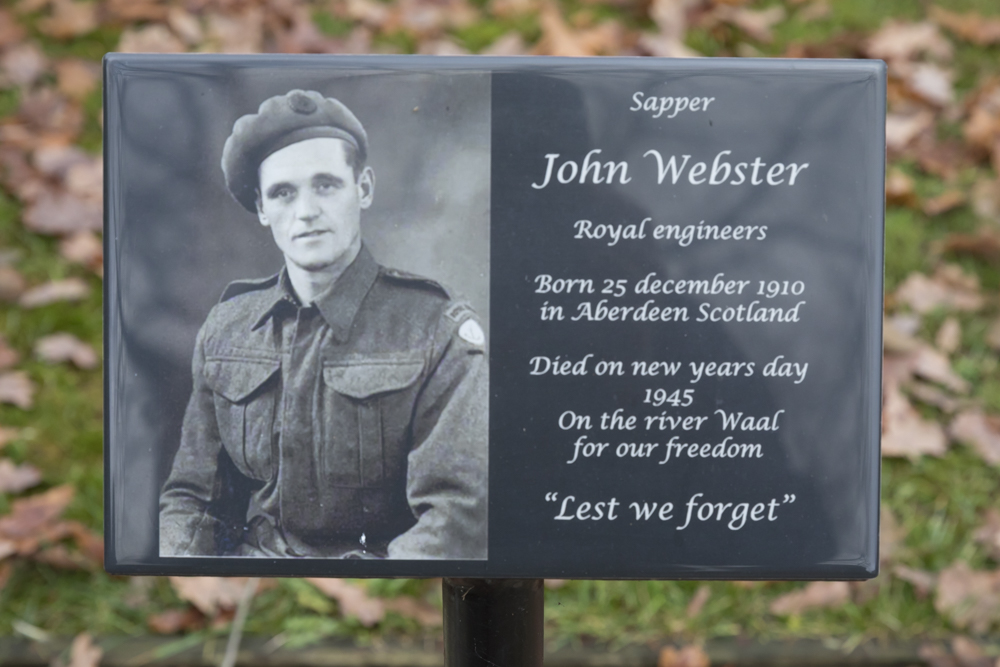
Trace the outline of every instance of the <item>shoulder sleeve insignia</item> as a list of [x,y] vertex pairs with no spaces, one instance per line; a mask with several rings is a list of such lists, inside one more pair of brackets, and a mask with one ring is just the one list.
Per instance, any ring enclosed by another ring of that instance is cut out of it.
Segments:
[[484,345],[485,341],[485,336],[483,330],[475,320],[470,318],[463,323],[459,328],[458,333],[459,337],[473,345],[480,346]]
[[445,311],[445,316],[452,321],[457,322],[469,315],[474,314],[474,310],[467,303],[461,302],[456,302],[449,306]]

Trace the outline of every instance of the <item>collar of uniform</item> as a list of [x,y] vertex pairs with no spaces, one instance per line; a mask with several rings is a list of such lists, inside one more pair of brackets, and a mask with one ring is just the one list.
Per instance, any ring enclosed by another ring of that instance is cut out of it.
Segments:
[[335,338],[340,342],[346,341],[361,303],[378,277],[379,266],[363,244],[358,255],[334,284],[318,297],[315,302],[322,316],[330,327]]

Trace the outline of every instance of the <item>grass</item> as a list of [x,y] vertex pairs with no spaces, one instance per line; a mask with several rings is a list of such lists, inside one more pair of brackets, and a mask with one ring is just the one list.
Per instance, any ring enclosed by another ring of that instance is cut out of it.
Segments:
[[[902,639],[946,636],[957,630],[907,583],[885,575],[855,589],[877,593],[858,603],[781,618],[767,611],[775,597],[801,584],[708,582],[711,595],[700,613],[689,618],[685,611],[700,582],[576,581],[546,593],[547,636],[556,645],[584,645],[595,641],[615,643],[736,636],[764,638],[824,637],[851,644],[865,637]],[[41,336],[63,330],[101,348],[101,281],[60,258],[55,240],[31,234],[19,223],[20,208],[10,196],[0,192],[0,254],[15,252],[17,267],[31,284],[71,276],[85,277],[93,291],[85,302],[25,310],[9,304],[0,305],[0,329],[25,360],[22,365],[39,388],[31,410],[0,406],[0,424],[20,429],[18,437],[5,448],[5,456],[41,467],[46,485],[72,483],[78,493],[67,514],[99,531],[102,526],[102,391],[100,373],[44,364],[32,357],[32,344]],[[973,532],[1000,495],[1000,476],[966,447],[957,446],[941,459],[883,461],[882,501],[897,519],[905,536],[900,563],[937,572],[961,558],[976,568],[997,568],[972,539]],[[11,634],[16,619],[58,634],[143,634],[149,614],[183,606],[166,579],[132,580],[99,572],[72,572],[21,560],[0,596],[0,634]],[[423,631],[413,621],[392,613],[380,627],[368,630],[353,619],[339,617],[336,604],[302,581],[284,580],[261,592],[254,602],[246,632],[264,635],[284,634],[291,647],[329,636],[350,637],[362,644],[377,641],[381,636],[419,637]],[[911,271],[932,271],[934,243],[952,232],[972,232],[981,224],[967,205],[932,219],[916,210],[890,206],[886,218],[886,290],[894,290]],[[775,27],[773,43],[752,45],[767,54],[782,54],[793,43],[822,43],[848,31],[869,33],[889,18],[920,20],[926,13],[921,0],[832,0],[828,17],[806,23],[789,4],[789,19]],[[973,399],[1000,414],[1000,362],[984,339],[997,310],[993,303],[983,312],[961,314],[962,343],[953,360],[956,371],[974,384]],[[458,43],[475,52],[512,30],[532,44],[541,35],[536,15],[522,17],[483,20],[451,33]],[[958,44],[955,51],[956,89],[960,94],[974,88],[983,77],[1000,71],[1000,48]],[[59,42],[31,30],[49,56],[98,59],[118,42],[122,27],[102,28],[80,38]],[[707,55],[732,54],[744,37],[730,25],[691,29],[687,44]],[[995,176],[985,168],[967,169],[952,184],[924,174],[913,164],[895,164],[912,177],[923,200],[955,187],[966,190],[978,178]],[[374,596],[410,595],[439,602],[437,583],[415,580],[371,580],[365,584]],[[93,92],[83,104],[87,120],[81,143],[87,150],[100,151],[100,92]],[[1000,289],[1000,271],[995,263],[964,257],[946,257],[977,275],[986,290]],[[597,21],[616,17],[633,26],[637,19],[626,10],[567,1],[567,11],[590,11]],[[341,38],[353,25],[325,10],[316,10],[314,21],[325,34]],[[400,32],[376,37],[378,48],[413,53],[419,45],[411,35]],[[948,9],[1000,15],[996,0],[948,0]],[[11,88],[0,92],[0,118],[16,110],[20,93]],[[931,339],[946,315],[940,312],[925,318],[922,336]],[[942,137],[960,138],[960,125],[943,125]],[[173,648],[210,635],[223,630],[205,630]],[[0,495],[0,515],[8,510],[11,499]],[[930,408],[927,415],[943,420],[948,417]]]

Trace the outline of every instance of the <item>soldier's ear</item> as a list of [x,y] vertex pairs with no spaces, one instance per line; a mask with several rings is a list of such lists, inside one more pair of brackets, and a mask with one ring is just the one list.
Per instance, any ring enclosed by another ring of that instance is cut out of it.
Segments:
[[263,210],[262,203],[262,198],[259,189],[255,191],[256,192],[255,201],[259,222],[264,226],[269,226],[269,223],[265,214]]
[[366,166],[358,178],[357,185],[359,189],[360,197],[360,206],[363,210],[368,208],[372,205],[375,182],[374,172],[370,166]]

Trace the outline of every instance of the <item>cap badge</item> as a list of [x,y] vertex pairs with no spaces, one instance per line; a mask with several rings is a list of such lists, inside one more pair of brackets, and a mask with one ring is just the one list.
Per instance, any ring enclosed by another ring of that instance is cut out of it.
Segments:
[[303,93],[296,93],[289,97],[288,102],[289,107],[295,112],[301,114],[306,115],[314,113],[318,108],[315,101]]

